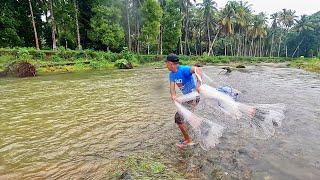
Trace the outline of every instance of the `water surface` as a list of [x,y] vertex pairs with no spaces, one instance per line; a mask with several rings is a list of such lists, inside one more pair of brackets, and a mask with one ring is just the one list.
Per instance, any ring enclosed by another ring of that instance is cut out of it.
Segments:
[[274,137],[268,140],[258,140],[248,136],[244,128],[237,131],[226,131],[217,148],[206,152],[196,146],[187,157],[176,148],[175,143],[182,137],[173,120],[175,109],[169,98],[168,73],[167,69],[155,69],[149,68],[124,71],[118,70],[103,72],[72,73],[19,79],[0,78],[0,179],[87,178],[99,179],[113,177],[105,171],[112,166],[114,161],[132,155],[140,155],[153,153],[162,155],[163,160],[168,168],[172,167],[186,174],[191,173],[193,177],[206,178],[210,179],[214,175],[213,170],[219,168],[227,177],[260,179],[264,178],[279,179],[317,179],[320,175],[320,143],[319,139],[320,131],[320,80],[319,75],[301,70],[286,68],[274,68],[263,66],[252,66],[240,71],[234,71],[229,75],[217,74],[222,70],[218,67],[205,67],[204,71],[220,85],[231,85],[243,92],[240,101],[254,103],[283,103],[287,105],[286,118]]

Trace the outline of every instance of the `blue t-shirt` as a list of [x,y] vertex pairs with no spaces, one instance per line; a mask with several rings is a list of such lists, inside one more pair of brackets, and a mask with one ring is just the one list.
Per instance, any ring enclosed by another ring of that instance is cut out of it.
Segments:
[[187,94],[195,90],[196,88],[194,80],[191,71],[190,73],[191,66],[178,65],[178,69],[177,72],[170,72],[169,77],[170,82],[172,82],[176,83],[178,87],[179,87],[183,94]]

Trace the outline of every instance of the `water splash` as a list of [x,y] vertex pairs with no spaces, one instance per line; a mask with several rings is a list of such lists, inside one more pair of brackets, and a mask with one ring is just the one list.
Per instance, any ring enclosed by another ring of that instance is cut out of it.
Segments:
[[178,110],[178,111],[190,125],[195,133],[196,138],[200,145],[204,150],[207,150],[214,147],[219,143],[219,139],[222,135],[223,129],[223,127],[204,118],[198,116],[190,111],[181,104],[175,100],[175,104]]

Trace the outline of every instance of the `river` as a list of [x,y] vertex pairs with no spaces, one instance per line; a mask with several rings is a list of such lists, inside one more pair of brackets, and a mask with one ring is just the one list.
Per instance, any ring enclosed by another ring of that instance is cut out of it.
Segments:
[[246,128],[224,134],[219,145],[214,149],[206,151],[197,146],[182,152],[175,145],[181,136],[179,131],[173,120],[175,108],[169,97],[168,73],[167,69],[146,68],[130,70],[113,70],[94,72],[58,74],[54,75],[45,75],[32,78],[0,78],[0,179],[108,179],[114,176],[109,170],[117,167],[122,162],[118,159],[125,159],[130,156],[157,156],[166,166],[167,170],[177,171],[186,178],[192,178],[211,179],[218,174],[227,178],[254,179],[318,179],[320,175],[320,75],[297,69],[262,66],[249,66],[245,69],[235,70],[229,75],[219,74],[221,67],[203,67],[204,71],[217,83],[230,85],[243,92],[241,101],[246,102],[264,104],[283,103],[287,105],[286,116],[281,126],[277,130],[275,136],[267,140],[259,140],[245,134]]

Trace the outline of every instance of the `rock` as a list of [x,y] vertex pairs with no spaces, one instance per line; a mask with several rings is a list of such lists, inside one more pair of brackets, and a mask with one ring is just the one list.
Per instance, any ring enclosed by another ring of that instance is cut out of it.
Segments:
[[230,67],[223,67],[222,69],[226,70],[226,74],[229,73],[233,72],[232,71]]
[[7,75],[7,71],[4,71],[0,72],[0,77],[3,77]]
[[132,178],[130,174],[126,171],[122,173],[120,177],[120,179],[127,180],[131,180]]
[[194,66],[198,67],[202,67],[206,64],[200,63],[195,63]]
[[236,68],[247,68],[243,65],[237,65]]
[[248,152],[246,149],[242,148],[238,150],[239,154],[246,154],[247,156]]

